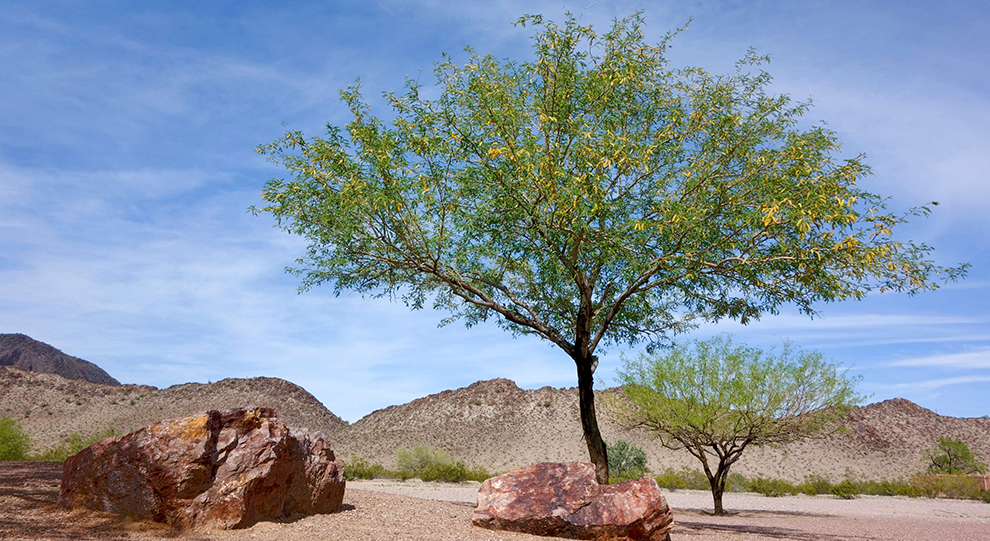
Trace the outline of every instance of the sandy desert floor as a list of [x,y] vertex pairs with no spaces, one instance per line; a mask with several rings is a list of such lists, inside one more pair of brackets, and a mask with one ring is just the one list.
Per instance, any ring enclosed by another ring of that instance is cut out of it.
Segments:
[[[120,521],[114,516],[89,512],[59,510],[55,507],[62,464],[0,462],[0,540],[136,539],[298,541],[314,539],[341,540],[537,540],[546,538],[503,532],[492,532],[471,526],[470,520],[478,484],[453,485],[415,482],[362,481],[349,483],[341,511],[330,515],[313,516],[282,523],[260,523],[246,530],[188,533],[180,534],[160,525]],[[664,492],[675,514],[672,540],[774,540],[789,539],[810,541],[865,540],[990,540],[990,506],[981,502],[875,497],[841,500],[829,497],[803,497],[768,498],[752,494],[727,494],[724,502],[729,516],[711,517],[711,494],[698,491]]]

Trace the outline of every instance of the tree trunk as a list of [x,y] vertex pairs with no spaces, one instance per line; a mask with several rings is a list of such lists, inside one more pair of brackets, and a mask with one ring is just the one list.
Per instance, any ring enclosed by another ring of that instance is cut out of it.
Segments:
[[728,475],[728,467],[720,462],[718,469],[714,477],[709,478],[714,504],[714,516],[724,516],[723,501],[723,496],[725,487],[725,483]]
[[596,477],[599,484],[607,484],[609,479],[609,472],[606,447],[599,430],[594,403],[592,359],[591,355],[586,355],[584,359],[575,359],[578,372],[579,401],[582,426],[591,461],[596,466]]

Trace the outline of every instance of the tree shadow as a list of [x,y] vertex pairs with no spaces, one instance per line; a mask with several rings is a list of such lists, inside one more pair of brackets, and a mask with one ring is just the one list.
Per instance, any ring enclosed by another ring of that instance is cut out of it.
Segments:
[[[809,517],[824,518],[835,517],[837,515],[796,511],[778,510],[744,509],[725,509],[723,517],[748,518],[798,517]],[[694,516],[715,517],[713,510],[705,508],[674,508],[673,510],[678,516],[684,514]]]
[[836,535],[803,531],[798,529],[781,527],[737,524],[715,524],[707,522],[696,522],[676,520],[675,525],[682,535],[710,535],[713,531],[730,535],[751,534],[773,539],[784,539],[802,541],[827,541],[858,540],[869,540],[875,538],[863,536]]

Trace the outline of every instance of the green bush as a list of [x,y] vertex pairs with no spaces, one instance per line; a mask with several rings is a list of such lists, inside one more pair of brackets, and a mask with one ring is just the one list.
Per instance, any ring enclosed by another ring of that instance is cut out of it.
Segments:
[[909,483],[902,480],[890,480],[885,479],[878,481],[860,481],[856,482],[860,494],[878,495],[887,496],[904,496],[917,497],[918,493]]
[[[678,471],[671,468],[668,468],[654,478],[660,487],[671,489],[710,490],[710,484],[705,474],[698,470],[694,470],[685,467]],[[729,481],[733,480],[731,474]]]
[[744,492],[747,490],[748,480],[745,476],[739,473],[733,472],[729,474],[729,475],[726,481],[725,492]]
[[436,463],[417,471],[415,476],[425,481],[458,482],[462,482],[471,480],[481,482],[492,476],[483,468],[468,469],[462,462],[453,462],[451,463]]
[[47,450],[32,459],[49,462],[61,462],[66,460],[70,456],[88,447],[98,441],[108,437],[119,437],[122,432],[112,427],[103,431],[84,438],[76,432],[65,438],[55,447]]
[[378,464],[373,464],[364,459],[356,458],[345,464],[345,478],[350,479],[373,479],[380,478],[402,480],[418,478],[424,481],[461,482],[470,480],[483,481],[493,475],[483,468],[469,468],[462,462],[456,462],[447,453],[421,445],[417,445],[411,449],[403,448],[396,451],[396,461],[397,469],[393,470]]
[[648,474],[646,453],[642,449],[624,440],[617,440],[614,445],[606,442],[610,479],[612,483],[633,479],[638,479]]
[[846,479],[832,486],[830,492],[837,497],[844,499],[854,499],[860,491],[857,486],[851,479]]
[[917,474],[911,477],[910,483],[917,495],[932,498],[942,496],[950,498],[988,501],[988,491],[983,490],[982,484],[978,479],[962,475],[949,475]]
[[395,452],[397,468],[401,471],[415,472],[426,468],[436,464],[452,463],[452,458],[445,452],[441,450],[436,450],[423,445],[416,445],[412,449],[404,448],[399,449]]
[[26,460],[31,446],[30,437],[23,431],[18,423],[13,419],[8,417],[4,417],[0,419],[0,460]]
[[802,483],[801,483],[796,487],[799,492],[806,495],[815,495],[828,494],[832,493],[833,485],[829,480],[819,475],[807,475]]
[[798,489],[791,483],[783,480],[758,477],[749,482],[747,487],[750,491],[755,492],[768,497],[779,497],[791,494],[798,494]]
[[364,479],[389,478],[395,478],[398,473],[386,469],[381,464],[372,464],[366,460],[358,458],[345,463],[345,477],[347,480]]

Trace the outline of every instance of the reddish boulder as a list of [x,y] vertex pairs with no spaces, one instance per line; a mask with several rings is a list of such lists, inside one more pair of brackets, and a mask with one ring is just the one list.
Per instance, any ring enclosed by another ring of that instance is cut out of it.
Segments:
[[319,433],[287,427],[270,408],[237,408],[221,412],[213,411],[177,420],[164,420],[119,438],[105,439],[70,457],[64,464],[59,506],[83,507],[167,523],[179,528],[243,528],[265,519],[276,519],[298,514],[328,513],[337,509],[342,502],[345,485],[343,465]]
[[478,526],[498,530],[508,530],[538,535],[563,537],[576,539],[661,541],[669,539],[668,533],[673,519],[672,513],[655,480],[647,478],[610,485],[599,485],[596,480],[594,464],[582,462],[544,463],[520,469],[486,480],[478,492],[478,505],[473,515],[473,523]]

